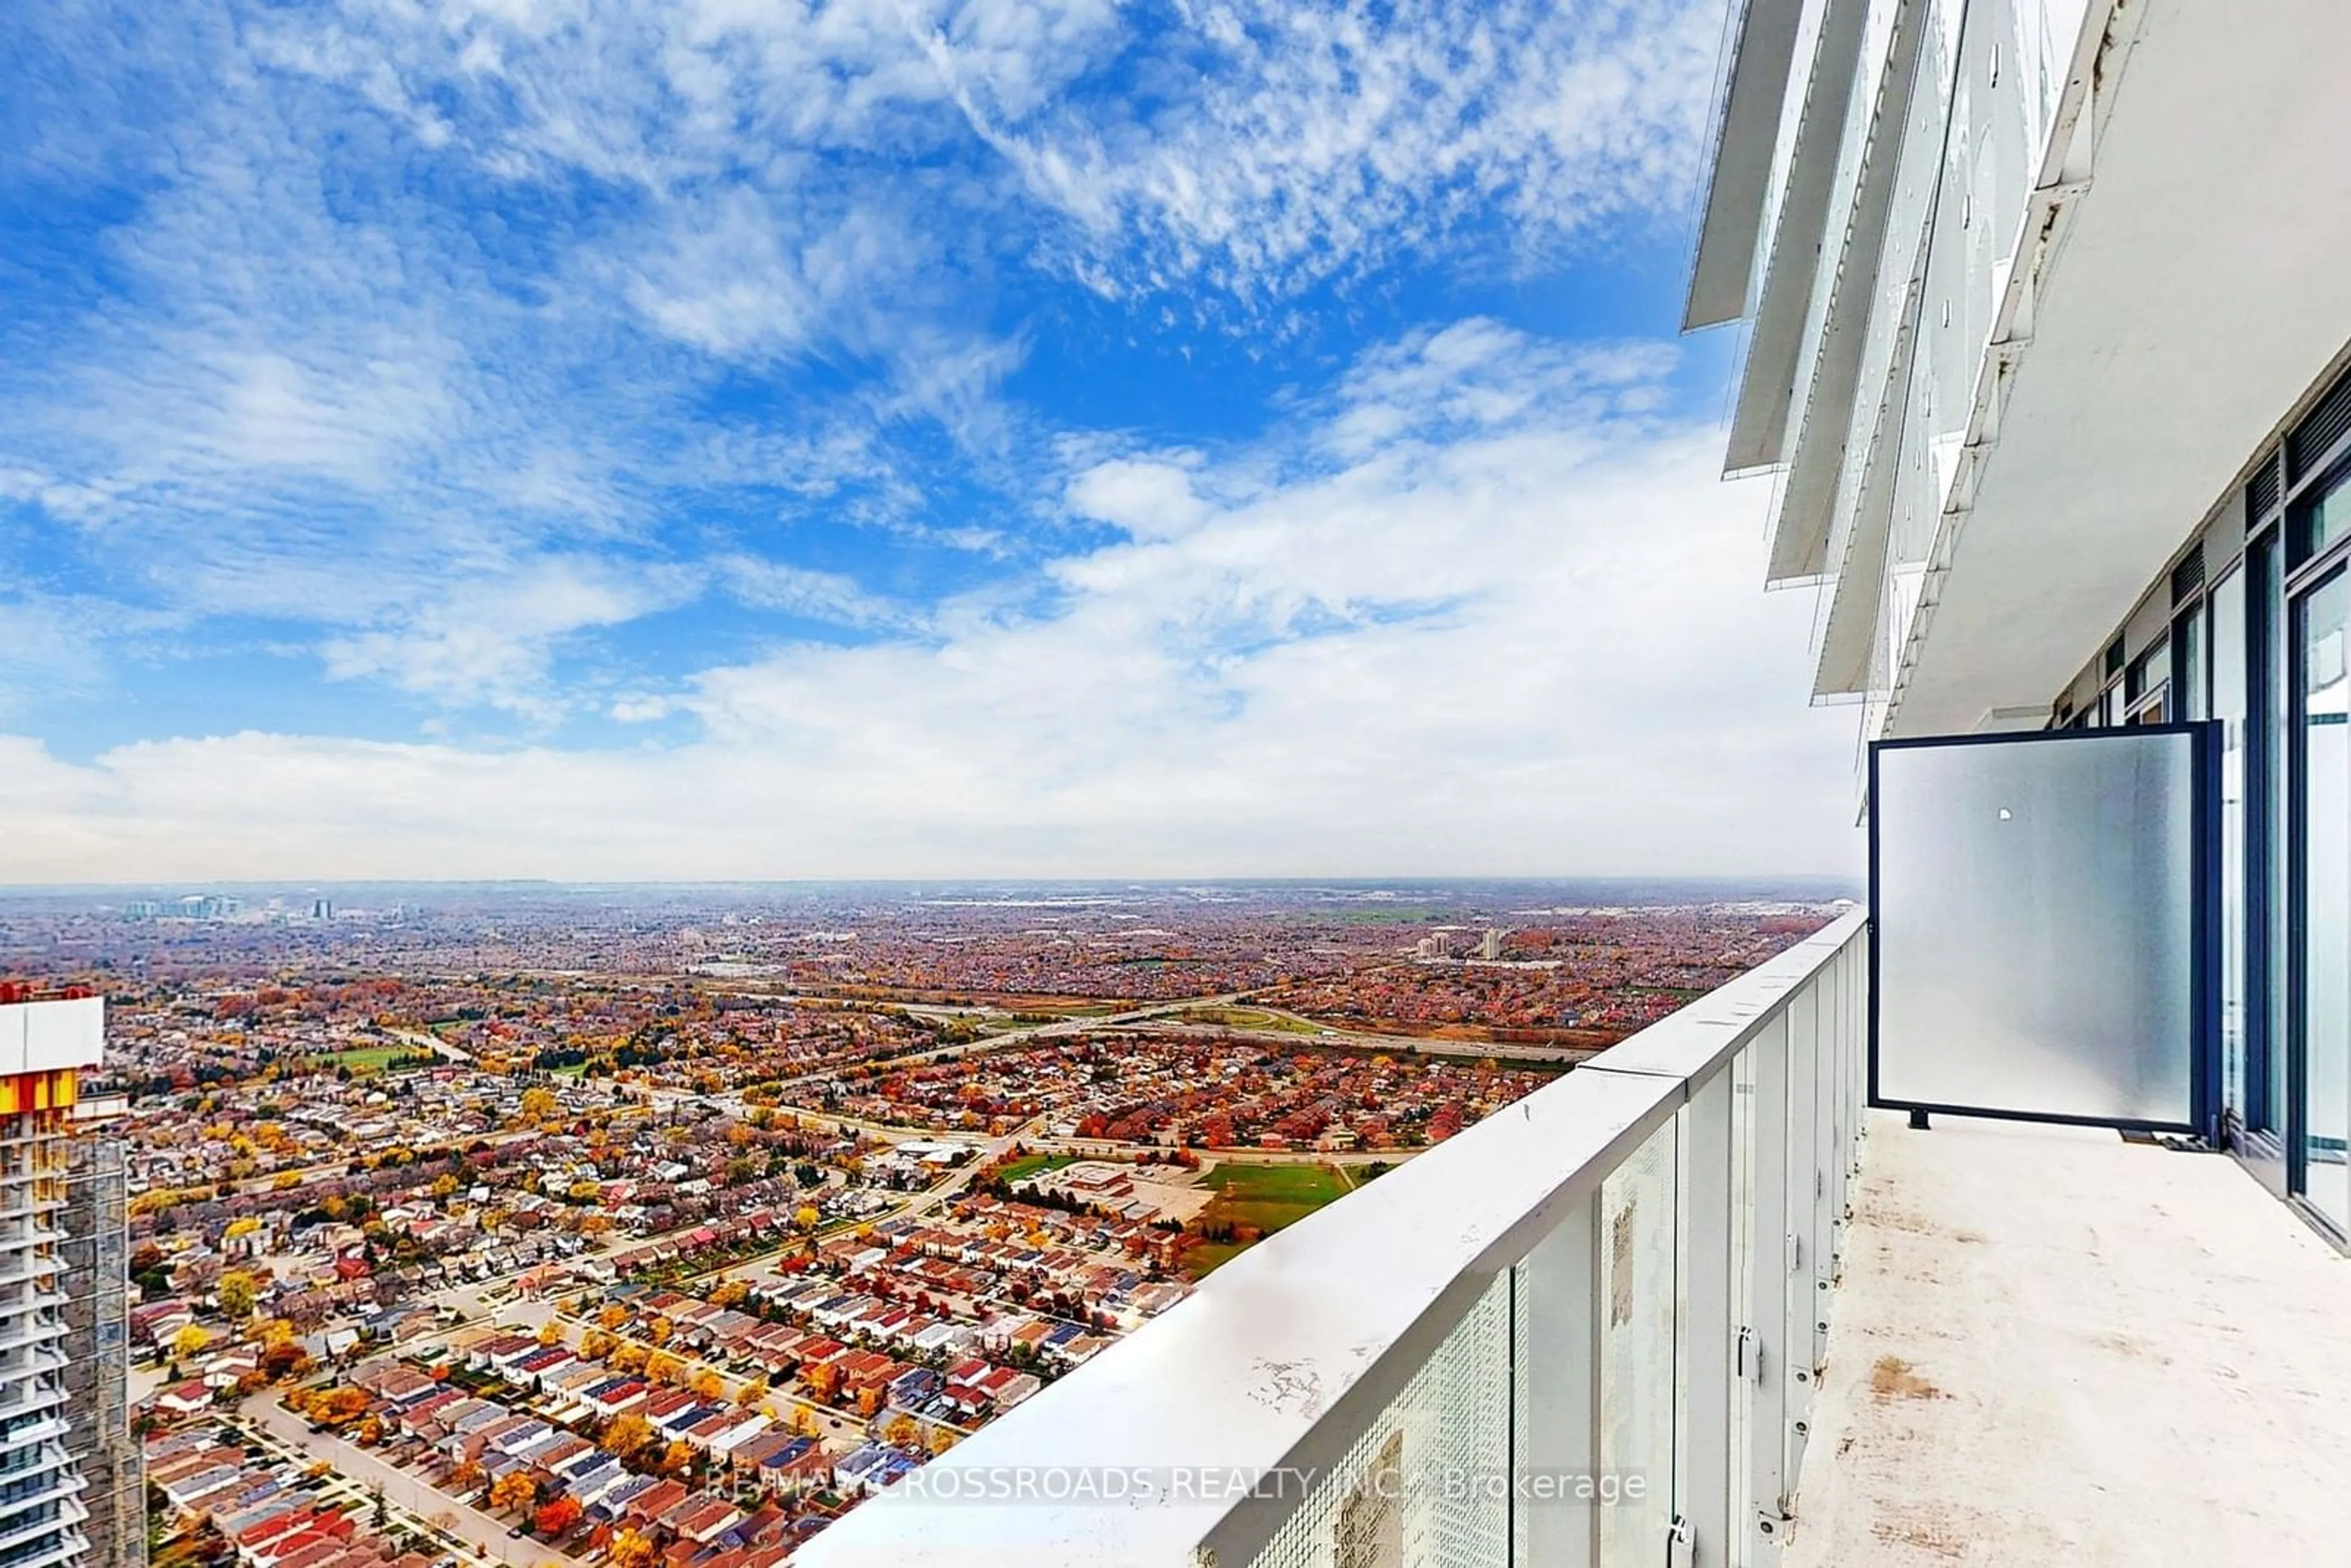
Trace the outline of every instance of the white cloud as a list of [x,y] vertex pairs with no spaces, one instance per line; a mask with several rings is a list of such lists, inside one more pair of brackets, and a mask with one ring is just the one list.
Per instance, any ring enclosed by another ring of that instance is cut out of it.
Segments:
[[883,627],[909,628],[917,622],[904,609],[863,591],[852,578],[838,573],[813,570],[744,555],[730,555],[714,563],[719,580],[729,593],[747,605],[846,628]]
[[[1372,272],[1402,251],[1426,253],[1498,219],[1510,232],[1503,248],[1547,252],[1600,225],[1638,221],[1677,202],[1693,179],[1720,30],[1720,5],[1698,0],[1441,0],[1382,7],[1297,5],[1276,0],[1207,0],[1179,6],[1190,52],[1163,45],[1144,111],[1122,120],[1092,106],[1041,114],[1027,126],[1000,121],[974,108],[975,125],[1017,165],[1035,195],[1073,216],[1096,241],[1071,269],[1102,287],[1156,289],[1208,280],[1258,304],[1322,277]],[[1143,242],[1139,255],[1117,246],[1130,234]]]
[[[1097,455],[1071,478],[1071,495],[1119,523],[1123,537],[1056,562],[1060,601],[1049,611],[949,608],[929,636],[800,647],[702,674],[681,693],[626,696],[615,717],[698,716],[698,738],[655,748],[479,750],[253,734],[128,746],[72,768],[24,743],[0,779],[0,808],[25,827],[0,853],[0,878],[269,875],[820,876],[854,874],[1761,872],[1850,869],[1850,722],[1804,706],[1808,604],[1758,591],[1761,493],[1716,481],[1717,434],[1655,422],[1625,369],[1655,357],[1573,355],[1475,323],[1372,354],[1343,395],[1270,443],[1227,452]],[[1444,390],[1462,373],[1505,391],[1458,396]]]
[[566,639],[587,629],[611,626],[690,601],[702,589],[697,572],[653,563],[630,568],[601,558],[543,556],[493,576],[461,571],[423,601],[402,606],[394,624],[332,638],[322,648],[329,674],[335,678],[381,678],[404,690],[467,703],[485,702],[538,717],[554,717],[558,704],[546,692],[547,665]]

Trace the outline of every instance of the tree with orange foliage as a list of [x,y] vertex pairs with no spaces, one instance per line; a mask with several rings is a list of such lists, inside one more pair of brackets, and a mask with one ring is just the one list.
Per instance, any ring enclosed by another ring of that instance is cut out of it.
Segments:
[[535,1533],[545,1539],[553,1540],[565,1534],[579,1522],[582,1513],[581,1505],[570,1496],[562,1496],[539,1507],[534,1516]]

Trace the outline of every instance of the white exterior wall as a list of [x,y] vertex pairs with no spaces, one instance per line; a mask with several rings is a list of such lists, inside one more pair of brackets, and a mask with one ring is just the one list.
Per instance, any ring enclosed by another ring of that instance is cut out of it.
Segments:
[[0,1007],[0,1074],[49,1071],[70,1068],[87,1069],[98,1066],[102,1051],[104,1001],[94,997],[39,1000]]

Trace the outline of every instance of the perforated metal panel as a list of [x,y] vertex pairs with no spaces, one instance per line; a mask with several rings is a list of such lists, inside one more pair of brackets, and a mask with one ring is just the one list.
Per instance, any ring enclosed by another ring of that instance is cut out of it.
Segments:
[[1628,1485],[1620,1501],[1600,1511],[1600,1562],[1604,1568],[1653,1568],[1672,1514],[1677,1324],[1681,1316],[1677,1260],[1676,1165],[1677,1122],[1667,1122],[1604,1180],[1601,1199],[1600,1364],[1600,1471]]
[[1510,1278],[1499,1275],[1337,1466],[1316,1479],[1301,1504],[1254,1560],[1253,1568],[1489,1568],[1510,1561],[1511,1306]]

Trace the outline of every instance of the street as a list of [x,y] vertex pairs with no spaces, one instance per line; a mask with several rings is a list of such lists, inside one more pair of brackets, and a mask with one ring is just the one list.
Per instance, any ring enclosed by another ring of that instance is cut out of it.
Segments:
[[414,1475],[391,1464],[368,1450],[328,1434],[309,1432],[306,1419],[278,1405],[279,1390],[267,1389],[250,1396],[240,1407],[241,1417],[284,1457],[303,1464],[324,1461],[337,1472],[319,1483],[330,1496],[360,1506],[362,1519],[372,1507],[374,1490],[380,1486],[387,1501],[393,1507],[472,1546],[482,1562],[537,1568],[561,1556],[534,1542],[509,1538],[507,1525],[481,1511],[460,1504]]

